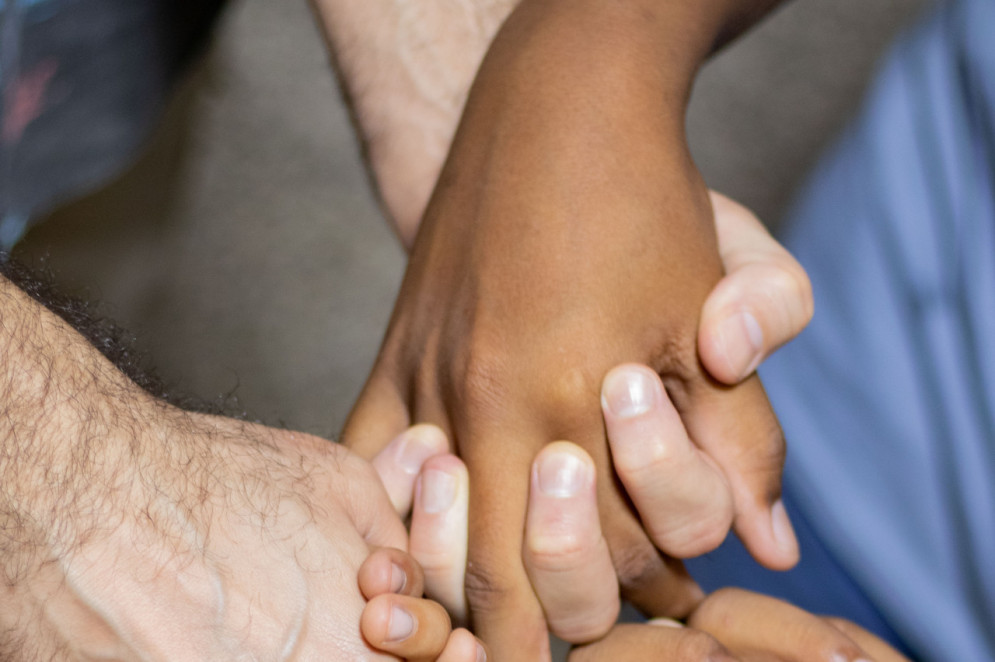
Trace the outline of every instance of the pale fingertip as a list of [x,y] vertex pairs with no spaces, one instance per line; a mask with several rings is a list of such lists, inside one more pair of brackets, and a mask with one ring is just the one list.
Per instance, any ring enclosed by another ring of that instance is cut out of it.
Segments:
[[409,540],[409,548],[412,555],[421,565],[425,574],[425,591],[428,596],[441,603],[459,624],[466,620],[466,598],[463,590],[467,555],[469,486],[466,467],[455,455],[445,454],[430,459],[426,464],[417,483]]
[[390,443],[373,458],[372,463],[384,486],[397,513],[403,517],[410,511],[412,495],[417,475],[426,461],[448,451],[448,441],[443,431],[434,425],[422,424],[411,427],[395,437]]
[[449,510],[455,502],[457,490],[457,479],[447,472],[436,469],[426,469],[420,478],[420,497],[421,509],[428,514],[437,514]]
[[603,381],[602,392],[602,405],[605,410],[622,419],[634,418],[649,411],[658,403],[659,397],[654,375],[650,374],[648,368],[636,365],[624,365],[611,369]]
[[726,377],[733,382],[739,382],[754,372],[763,359],[764,339],[763,331],[755,316],[749,311],[744,310],[728,315],[714,329],[716,350],[726,366],[727,372]]
[[593,477],[592,467],[575,453],[557,450],[544,453],[537,461],[535,470],[537,486],[544,496],[561,499],[575,497],[584,487],[588,485]]
[[778,499],[773,505],[770,512],[771,528],[774,540],[785,561],[794,565],[800,556],[798,542],[788,515],[782,500]]
[[649,625],[674,628],[685,628],[684,624],[676,620],[668,618],[661,618],[652,619],[646,622]]
[[416,628],[416,621],[413,615],[401,606],[395,604],[391,607],[388,625],[386,641],[392,643],[400,642],[412,635]]
[[399,469],[410,476],[414,476],[418,474],[425,461],[434,456],[448,451],[448,441],[444,433],[436,426],[428,424],[420,424],[410,428],[393,440],[388,448],[394,447],[393,452],[394,460]]

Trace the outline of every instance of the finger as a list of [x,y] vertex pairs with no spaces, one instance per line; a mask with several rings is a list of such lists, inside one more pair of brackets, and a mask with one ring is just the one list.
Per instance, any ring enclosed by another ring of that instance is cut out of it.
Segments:
[[634,504],[650,537],[662,551],[679,558],[698,556],[717,547],[729,532],[734,513],[730,488],[718,467],[692,443],[657,374],[646,366],[626,364],[610,370],[603,381],[602,404],[615,470]]
[[380,548],[373,551],[360,567],[358,574],[359,587],[363,596],[368,600],[379,595],[390,593],[417,597],[421,597],[424,591],[424,576],[421,568],[412,555],[395,548]]
[[737,386],[726,387],[706,381],[689,382],[665,381],[668,392],[681,415],[691,439],[717,463],[731,488],[735,512],[734,529],[754,558],[764,566],[777,570],[788,569],[798,562],[798,544],[781,499],[781,481],[786,449],[782,431],[758,378],[754,375]]
[[442,430],[433,425],[421,424],[409,428],[397,436],[372,459],[371,463],[378,473],[396,511],[403,517],[410,512],[415,483],[423,464],[431,457],[445,453],[449,450],[448,440]]
[[410,426],[410,419],[404,396],[396,383],[378,366],[374,370],[364,387],[357,402],[350,413],[340,437],[341,442],[366,459],[371,459],[393,439]]
[[390,594],[373,597],[366,605],[361,616],[360,626],[363,637],[373,647],[409,660],[434,660],[443,652],[449,639],[451,628],[449,617],[444,608],[439,604],[427,599]]
[[540,662],[550,659],[548,632],[541,607],[530,583],[521,560],[532,450],[538,446],[528,441],[538,436],[519,419],[489,422],[479,415],[467,428],[474,443],[461,450],[469,472],[470,506],[465,592],[474,632],[486,643],[496,661],[533,660]]
[[863,649],[868,652],[875,662],[909,662],[907,658],[898,652],[886,642],[872,633],[845,619],[830,617],[824,619],[855,642]]
[[468,630],[460,628],[453,631],[443,651],[436,662],[485,662],[488,658],[484,644],[473,636]]
[[534,588],[542,604],[550,630],[565,641],[576,643],[594,640],[604,635],[616,621],[620,607],[619,591],[609,550],[600,528],[595,488],[595,468],[590,456],[580,448],[567,442],[556,442],[547,446],[538,454],[533,466],[523,557]]
[[580,444],[595,461],[598,504],[602,533],[607,542],[622,596],[642,612],[649,615],[681,617],[686,616],[703,598],[702,592],[679,560],[663,555],[651,540],[624,493],[613,468],[608,446],[603,433],[592,433],[598,429],[600,414],[595,408],[592,414],[597,422],[586,421],[577,416],[579,426],[566,432],[571,438],[584,441]]
[[868,662],[871,658],[859,645],[825,620],[780,600],[738,589],[727,588],[710,594],[688,620],[688,626],[709,633],[732,651],[764,651],[776,659],[801,662]]
[[685,617],[705,596],[681,562],[660,552],[649,538],[641,522],[624,496],[612,466],[607,444],[602,439],[599,445],[585,447],[595,459],[597,471],[597,492],[602,532],[608,543],[622,597],[644,613],[653,616]]
[[679,660],[707,660],[711,662],[731,662],[735,659],[721,644],[708,634],[681,627],[667,627],[654,624],[637,625],[624,624],[616,626],[603,640],[573,649],[568,657],[569,662],[626,662],[630,660],[638,660],[648,662],[667,662]]
[[409,548],[412,555],[421,565],[425,574],[425,594],[445,606],[457,623],[466,623],[467,608],[464,590],[464,582],[467,554],[469,483],[467,472],[461,460],[453,455],[439,455],[428,460],[418,478],[410,530]]
[[[346,513],[358,533],[369,546],[407,549],[407,533],[372,465],[341,445],[314,438],[320,446],[322,471],[313,473],[309,486],[316,503],[323,503],[341,499]],[[332,528],[325,532],[333,539],[339,537],[339,533],[319,518],[319,523]]]
[[745,207],[713,191],[712,200],[720,252],[726,274],[709,295],[702,310],[698,336],[699,353],[705,367],[713,377],[727,384],[737,383],[753,372],[764,359],[803,330],[811,319],[814,308],[811,284],[804,269],[767,231],[759,220]]
[[704,596],[700,588],[687,571],[681,561],[660,553],[649,540],[636,519],[621,524],[610,515],[602,515],[602,527],[609,545],[620,588],[621,597],[645,615],[682,618],[692,611]]
[[595,463],[598,509],[602,533],[608,546],[622,596],[646,614],[683,617],[704,597],[700,589],[678,560],[662,555],[648,536],[619,483],[614,471],[598,402],[600,379],[596,382],[581,385],[579,397],[570,397],[546,407],[543,411],[561,411],[561,423],[553,432],[559,438],[570,439],[588,453]]

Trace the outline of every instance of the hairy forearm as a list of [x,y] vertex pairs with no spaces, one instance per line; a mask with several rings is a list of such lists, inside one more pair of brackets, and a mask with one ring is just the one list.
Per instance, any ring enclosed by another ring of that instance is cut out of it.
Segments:
[[9,581],[21,579],[31,568],[45,561],[43,549],[51,550],[75,544],[76,532],[87,526],[86,519],[97,514],[98,504],[121,486],[112,485],[118,463],[128,448],[120,430],[141,424],[126,419],[131,408],[120,403],[142,397],[139,390],[63,320],[39,304],[5,278],[0,278],[0,404],[5,415],[0,434],[0,515],[3,519],[2,565]]

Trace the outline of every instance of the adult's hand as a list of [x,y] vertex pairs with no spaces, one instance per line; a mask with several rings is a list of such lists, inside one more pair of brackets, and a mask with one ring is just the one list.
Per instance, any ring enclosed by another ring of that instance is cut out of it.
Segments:
[[406,546],[406,533],[372,467],[345,448],[308,435],[177,410],[141,392],[68,325],[0,277],[0,391],[5,419],[0,435],[0,571],[0,647],[4,659],[226,660],[233,659],[344,660],[393,659],[374,651],[360,636],[360,619],[367,602],[358,587],[357,571],[375,546]]
[[[723,660],[747,662],[808,662],[813,660],[859,662],[902,662],[906,659],[880,639],[845,619],[816,616],[778,599],[730,587],[703,597],[686,618],[687,626],[665,618],[646,625],[614,625],[605,637],[572,650],[569,662],[609,662],[617,660]],[[599,524],[594,493],[594,463],[581,448],[567,442],[557,442],[544,448],[534,463],[524,558],[534,569],[533,580],[553,625],[570,635],[597,623],[610,599],[611,582],[605,579],[611,562]],[[685,544],[695,539],[682,505],[706,515],[715,506],[711,487],[701,473],[707,469],[675,428],[671,426],[672,439],[642,440],[631,427],[611,430],[612,448],[632,444],[631,455],[643,455],[647,465],[656,463],[664,487],[631,482],[637,472],[628,466],[618,466],[620,476],[637,502],[669,492],[671,502],[661,501],[656,524],[663,534]],[[661,442],[672,461],[659,464]]]
[[650,662],[674,662],[686,660],[703,660],[729,662],[909,662],[906,658],[873,634],[848,621],[817,616],[774,598],[735,589],[724,589],[709,596],[692,616],[688,628],[674,621],[652,621],[647,624],[619,624],[602,640],[573,649],[568,657],[569,662],[609,662],[635,660]]
[[[723,660],[749,662],[794,661],[908,662],[877,636],[842,618],[816,616],[777,599],[737,589],[723,589],[701,598],[686,619],[687,624],[660,618],[646,625],[614,624],[614,611],[605,607],[617,599],[617,589],[611,570],[611,562],[597,515],[593,460],[580,448],[568,442],[557,442],[544,448],[533,463],[524,559],[534,570],[532,578],[552,627],[563,636],[590,640],[592,632],[610,630],[596,641],[572,649],[570,662],[613,662],[617,660]],[[638,426],[608,424],[613,450],[628,445],[630,456],[642,455],[648,465],[660,458],[661,445],[670,461],[657,464],[659,485],[633,483],[633,472],[624,465],[618,471],[633,497],[642,503],[654,496],[660,499],[657,524],[677,544],[689,544],[696,536],[687,526],[686,507],[707,520],[717,505],[708,477],[701,480],[707,459],[698,456],[669,414],[673,405],[660,401],[642,422],[661,433],[646,440]],[[412,554],[436,561],[436,575],[424,584],[429,593],[462,583],[464,565],[457,560],[465,551],[465,527],[467,518],[465,473],[458,458],[443,453],[427,460],[418,479],[411,524]],[[433,496],[425,503],[424,481],[450,485],[452,497],[440,500]],[[453,612],[466,608],[462,597],[445,602]],[[448,623],[434,625],[436,637],[443,637],[448,630]],[[382,585],[389,584],[387,565],[382,564]],[[636,366],[621,366],[615,372],[645,370]],[[416,434],[414,447],[432,435]],[[433,473],[449,475],[449,479],[432,478]]]

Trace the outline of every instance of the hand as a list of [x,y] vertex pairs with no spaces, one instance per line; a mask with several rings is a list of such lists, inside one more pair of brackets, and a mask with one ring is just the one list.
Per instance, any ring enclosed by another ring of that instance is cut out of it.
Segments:
[[[872,634],[843,619],[815,616],[779,600],[737,589],[723,589],[703,598],[687,617],[687,625],[661,618],[646,625],[614,625],[605,637],[571,651],[570,662],[633,660],[741,660],[745,662],[831,660],[902,662],[906,659]],[[533,466],[524,557],[530,566],[548,618],[555,630],[574,632],[605,617],[617,595],[610,560],[597,516],[593,462],[580,447],[559,441],[543,449]],[[633,460],[641,454],[648,465],[660,454],[660,444],[672,460],[655,466],[658,481],[641,484],[626,467],[619,467],[619,475],[638,502],[657,501],[657,526],[679,546],[695,538],[687,526],[686,507],[707,520],[716,503],[709,480],[696,480],[707,467],[687,440],[669,402],[661,401],[637,425],[607,419],[613,451],[626,447]],[[466,550],[458,531],[466,531],[466,473],[457,457],[441,454],[426,460],[415,499],[411,536],[420,543],[411,553],[434,560],[437,572],[426,587],[460,585],[464,568],[458,559]],[[409,453],[422,457],[441,447],[439,433],[424,427],[405,446]],[[429,507],[423,502],[426,479],[453,487],[448,507],[439,508],[434,496]],[[448,631],[448,622],[436,626],[440,636]],[[449,607],[466,608],[462,597]],[[616,372],[646,369],[622,366]],[[432,477],[425,472],[447,474],[447,478]],[[656,431],[647,439],[641,435],[648,430]]]
[[[662,375],[694,442],[712,455],[731,491],[736,530],[761,561],[776,568],[791,565],[797,553],[787,520],[777,501],[783,441],[758,382],[751,377],[732,390],[720,387],[700,370],[697,349],[697,319],[709,289],[720,280],[721,267],[711,233],[709,200],[684,151],[680,130],[639,84],[599,65],[600,50],[577,59],[578,77],[596,82],[592,105],[564,107],[557,97],[557,79],[531,75],[550,59],[568,57],[553,49],[511,49],[506,44],[530,43],[537,8],[511,16],[482,70],[447,167],[425,219],[378,363],[347,427],[343,439],[368,457],[412,421],[435,422],[452,435],[473,476],[469,593],[481,636],[502,632],[540,647],[545,630],[525,572],[518,562],[529,463],[539,448],[558,436],[577,440],[596,458],[601,477],[603,522],[625,595],[645,608],[682,613],[695,594],[689,580],[658,554],[620,494],[613,490],[597,399],[598,385],[610,366],[626,360],[646,363]],[[544,35],[570,34],[569,27],[556,22]],[[638,136],[611,127],[646,126]],[[533,99],[528,108],[515,104],[518,98]]]
[[[598,458],[604,485],[609,486],[604,439],[592,397],[608,366],[626,359],[646,362],[662,373],[695,442],[710,452],[730,484],[737,531],[760,560],[776,568],[792,564],[796,554],[788,522],[777,500],[782,440],[759,385],[751,378],[735,389],[721,389],[700,370],[695,330],[701,305],[722,272],[708,226],[709,202],[685,151],[678,118],[658,101],[674,90],[659,90],[654,67],[645,67],[645,58],[663,57],[646,41],[625,52],[620,68],[603,65],[604,48],[577,53],[577,17],[553,16],[543,3],[526,3],[510,18],[482,70],[435,197],[424,221],[382,355],[344,436],[368,457],[411,420],[436,422],[452,433],[473,474],[476,531],[471,544],[471,598],[482,635],[490,627],[528,635],[540,647],[543,629],[524,574],[512,554],[524,512],[524,475],[531,457],[541,445],[558,436],[576,438]],[[627,596],[648,609],[668,595],[668,609],[680,613],[693,592],[688,581],[654,550],[620,495],[606,488],[601,499],[609,540]],[[601,17],[625,33],[631,18],[607,9]],[[518,441],[514,448],[495,445],[507,432]],[[626,127],[645,127],[637,136]]]
[[0,435],[0,511],[3,523],[0,601],[0,647],[15,659],[215,660],[224,659],[389,659],[363,642],[358,628],[366,602],[357,585],[357,571],[375,546],[406,547],[406,534],[371,466],[344,448],[312,436],[177,410],[141,392],[66,324],[0,278],[0,300],[4,323],[0,327],[0,380],[5,416]]
[[[615,623],[619,604],[619,589],[599,520],[595,496],[595,468],[589,455],[573,444],[557,441],[542,449],[533,464],[522,557],[551,631],[567,641],[582,642],[599,638]],[[604,383],[606,391],[612,381],[643,382],[649,408],[633,416],[617,416],[605,405],[604,417],[616,474],[634,503],[647,530],[673,550],[688,550],[714,546],[727,533],[731,510],[730,491],[715,463],[691,442],[657,375],[643,365],[622,365],[611,370]],[[446,452],[447,442],[442,431],[426,424],[406,430],[372,461],[404,517],[411,507],[410,552],[426,569],[426,593],[443,604],[459,623],[466,621],[467,603],[463,589],[466,567],[469,481],[466,468],[458,458]],[[704,597],[695,590],[689,611]],[[414,490],[414,501],[400,498]],[[416,466],[423,467],[416,479]]]
[[361,3],[338,0],[312,0],[320,18],[363,145],[365,155],[386,212],[406,249],[410,249],[449,148],[470,86],[492,38],[519,0],[419,0],[418,4],[398,3],[391,0],[365,0]]
[[424,576],[420,567],[410,555],[395,549],[384,548],[374,552],[361,566],[358,579],[360,590],[369,601],[363,613],[361,627],[364,638],[374,647],[412,661],[459,662],[484,662],[487,657],[485,647],[470,632],[462,628],[453,630],[445,609],[437,603],[421,597],[424,586]]
[[809,662],[813,660],[829,660],[843,662],[910,662],[888,644],[855,624],[841,619],[816,616],[777,599],[736,589],[724,589],[710,595],[690,618],[687,628],[674,621],[660,620],[643,625],[616,625],[603,640],[572,650],[568,657],[569,662],[610,662],[629,661],[664,662],[691,660],[758,662]]
[[88,476],[90,484],[107,490],[61,504],[67,515],[59,528],[34,541],[40,562],[4,598],[4,624],[46,659],[138,659],[215,660],[249,656],[253,659],[381,659],[358,636],[356,628],[365,604],[354,577],[372,545],[405,546],[405,534],[370,466],[342,448],[320,439],[232,421],[184,414],[153,403],[138,401],[128,416],[140,416],[147,422],[142,437],[125,440],[142,451],[116,455],[114,474]]

